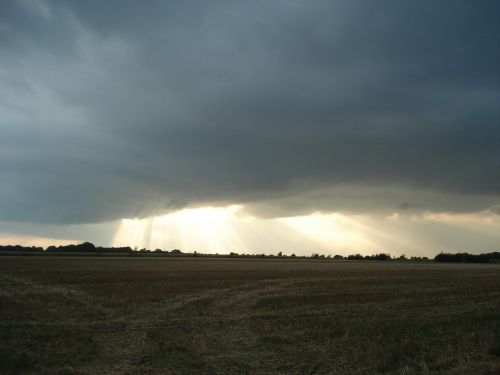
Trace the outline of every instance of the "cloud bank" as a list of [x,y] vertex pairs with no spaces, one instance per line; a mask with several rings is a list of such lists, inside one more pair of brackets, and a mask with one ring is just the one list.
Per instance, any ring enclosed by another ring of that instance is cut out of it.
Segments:
[[142,5],[134,1],[1,1],[0,12],[0,221],[90,223],[161,214],[188,206],[242,204],[251,215],[275,217],[321,212],[384,213],[396,210],[436,212],[497,211],[500,207],[500,43],[499,2],[486,0],[479,3],[467,1],[347,1],[152,1]]

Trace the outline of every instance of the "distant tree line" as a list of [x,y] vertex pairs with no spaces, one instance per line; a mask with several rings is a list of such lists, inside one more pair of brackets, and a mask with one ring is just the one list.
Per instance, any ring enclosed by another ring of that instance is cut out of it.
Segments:
[[176,249],[169,251],[158,249],[153,251],[146,249],[133,249],[130,247],[97,247],[93,244],[89,242],[84,242],[80,244],[75,244],[55,246],[49,246],[45,251],[43,247],[36,247],[34,246],[30,247],[18,245],[0,245],[0,252],[38,253],[90,253],[94,254],[107,253],[127,253],[131,254],[146,253],[160,253],[176,255],[183,254],[181,250]]
[[500,252],[492,252],[490,253],[486,253],[477,255],[466,253],[454,253],[456,254],[448,253],[441,253],[435,256],[434,260],[437,262],[451,262],[474,263],[488,263],[492,261],[500,261]]
[[35,253],[44,251],[43,247],[37,247],[33,246],[31,247],[27,247],[19,245],[0,245],[0,251],[15,252],[31,252]]
[[[133,255],[148,254],[161,254],[175,256],[183,256],[228,257],[271,258],[309,259],[342,260],[350,261],[354,260],[373,261],[429,261],[429,257],[417,257],[413,256],[409,258],[404,255],[393,257],[388,253],[379,253],[371,255],[362,255],[358,253],[345,256],[341,255],[325,255],[313,252],[310,256],[296,256],[295,254],[287,255],[280,251],[276,255],[263,253],[259,254],[240,254],[232,250],[229,254],[205,254],[195,251],[191,253],[184,253],[178,249],[174,249],[170,251],[160,249],[152,250],[127,247],[97,247],[93,244],[89,242],[84,243],[58,246],[49,246],[45,251],[42,247],[14,245],[0,246],[0,252],[9,253],[30,253],[34,254],[53,253],[62,253],[95,254],[117,253]],[[434,262],[453,262],[476,263],[500,262],[500,252],[493,252],[476,255],[467,253],[445,253],[441,252],[433,258]]]
[[77,245],[73,245],[53,246],[49,246],[46,251],[49,252],[59,252],[82,253],[124,253],[133,252],[132,248],[128,247],[97,247],[93,244],[89,242],[85,242]]

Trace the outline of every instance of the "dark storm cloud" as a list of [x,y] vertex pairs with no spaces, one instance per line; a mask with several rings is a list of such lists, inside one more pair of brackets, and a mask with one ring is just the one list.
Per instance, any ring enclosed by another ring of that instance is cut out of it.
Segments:
[[[86,222],[153,214],[194,204],[246,203],[251,211],[271,216],[322,210],[394,210],[420,207],[425,210],[472,211],[495,207],[500,199],[500,48],[499,2],[441,1],[348,1],[210,1],[152,1],[142,5],[134,1],[4,1],[0,6],[0,220]],[[398,191],[391,195],[380,191]]]

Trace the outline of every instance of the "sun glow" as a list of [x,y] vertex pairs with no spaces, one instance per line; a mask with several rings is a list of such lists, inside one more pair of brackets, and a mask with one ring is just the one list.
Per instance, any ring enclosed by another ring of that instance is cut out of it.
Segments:
[[340,214],[315,214],[295,217],[268,219],[241,215],[241,206],[233,205],[225,207],[206,207],[185,209],[166,215],[142,219],[123,219],[113,239],[113,246],[130,246],[138,249],[142,248],[153,249],[159,248],[167,250],[177,248],[187,251],[213,252],[226,253],[233,251],[258,253],[263,252],[267,253],[280,251],[308,255],[312,252],[328,253],[336,250],[341,252],[348,249],[361,249],[373,248],[377,245],[366,236],[366,228],[355,220]]
[[[186,252],[228,253],[232,251],[243,253],[258,253],[275,254],[280,251],[286,254],[309,255],[314,252],[325,254],[339,254],[389,252],[393,254],[433,255],[438,251],[447,248],[441,232],[446,229],[449,233],[453,232],[458,242],[451,249],[465,247],[463,236],[459,238],[460,233],[480,233],[493,244],[498,242],[499,237],[497,230],[499,222],[498,215],[494,217],[484,214],[476,218],[469,215],[427,214],[417,217],[400,215],[382,216],[348,215],[336,213],[316,213],[301,216],[278,218],[261,218],[245,215],[242,206],[234,205],[225,207],[208,207],[184,209],[167,215],[138,219],[122,219],[111,244],[115,246],[129,246],[137,249],[141,248],[171,250],[176,248]],[[424,241],[421,236],[415,236],[415,232],[429,234]],[[443,223],[438,232],[435,228],[435,222]]]
[[323,247],[333,249],[342,249],[346,248],[357,249],[363,249],[376,246],[373,241],[366,236],[366,232],[356,220],[337,213],[331,214],[326,214],[316,213],[309,215],[283,218],[279,219],[293,230],[312,240],[316,240]]
[[142,219],[123,219],[113,239],[113,246],[131,246],[137,248],[158,248],[167,249],[172,246],[184,249],[211,249],[215,250],[231,249],[241,244],[233,228],[239,206],[234,205],[226,207],[208,207],[184,209],[170,214]]

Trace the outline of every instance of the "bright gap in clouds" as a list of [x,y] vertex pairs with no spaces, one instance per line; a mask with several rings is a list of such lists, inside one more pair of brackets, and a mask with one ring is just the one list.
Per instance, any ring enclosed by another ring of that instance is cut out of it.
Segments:
[[141,219],[123,219],[113,239],[113,246],[127,246],[152,249],[169,249],[178,248],[184,251],[193,251],[227,253],[231,251],[246,253],[276,252],[281,251],[310,255],[313,251],[327,253],[329,249],[350,248],[359,245],[370,245],[360,231],[353,231],[349,226],[350,221],[342,215],[316,215],[287,218],[265,219],[242,215],[239,204],[225,207],[208,207],[185,209],[167,215]]
[[[269,219],[250,216],[242,214],[242,206],[233,205],[225,207],[206,207],[185,209],[166,215],[140,219],[123,219],[120,224],[112,240],[112,246],[128,246],[139,248],[171,250],[177,248],[185,252],[228,253],[232,251],[243,253],[276,253],[282,250],[285,254],[310,255],[314,252],[322,254],[340,254],[345,255],[354,253],[369,254],[380,252],[388,252],[395,255],[433,256],[440,251],[494,251],[500,241],[500,216],[486,213],[454,215],[450,214],[433,214],[407,215],[396,213],[386,216],[348,215],[337,213],[316,213],[300,216]],[[483,248],[473,247],[479,235],[485,244]]]
[[89,241],[99,246],[126,246],[141,248],[170,250],[177,248],[186,252],[227,253],[234,251],[239,253],[276,254],[281,250],[284,254],[309,255],[313,253],[346,255],[358,252],[364,255],[380,252],[388,252],[395,256],[402,254],[418,256],[433,256],[440,252],[466,252],[476,253],[498,251],[500,246],[500,216],[495,210],[472,213],[442,213],[403,211],[386,214],[365,214],[315,213],[293,217],[269,218],[249,216],[244,206],[233,205],[225,207],[210,207],[186,209],[166,215],[140,219],[125,219],[115,223],[61,225],[45,224],[27,224],[0,222],[0,245],[50,246]]
[[244,253],[266,253],[282,251],[289,254],[293,252],[299,255],[309,255],[313,252],[328,253],[346,253],[350,251],[373,251],[380,248],[382,244],[374,240],[374,233],[382,237],[383,235],[370,228],[358,219],[339,214],[316,214],[285,218],[265,219],[242,215],[239,204],[225,207],[209,207],[185,209],[167,215],[141,219],[123,219],[113,239],[113,246],[130,246],[134,248],[161,249],[169,250],[175,248],[190,252],[190,251],[227,253],[233,251]]
[[160,248],[165,250],[179,248],[188,251],[223,251],[229,249],[233,249],[238,245],[242,245],[235,231],[235,221],[239,220],[235,214],[240,206],[230,206],[226,207],[206,207],[181,210],[170,214],[142,219],[123,219],[113,239],[113,246],[127,246],[152,249]]

